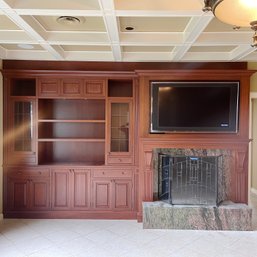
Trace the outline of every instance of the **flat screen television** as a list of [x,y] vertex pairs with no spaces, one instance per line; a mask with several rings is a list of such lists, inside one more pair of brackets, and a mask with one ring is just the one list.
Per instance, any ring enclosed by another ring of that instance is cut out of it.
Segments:
[[150,88],[151,90],[151,116],[150,133],[157,133],[182,132],[225,132],[236,133],[238,129],[239,90],[239,81],[208,82],[198,81],[174,82],[151,82]]

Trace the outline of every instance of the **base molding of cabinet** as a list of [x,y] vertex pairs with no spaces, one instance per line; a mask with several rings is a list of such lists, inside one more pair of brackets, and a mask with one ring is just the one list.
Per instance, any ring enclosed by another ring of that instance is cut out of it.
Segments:
[[137,221],[141,223],[143,222],[143,216],[142,212],[137,212]]
[[22,218],[27,219],[25,218],[32,219],[133,219],[137,220],[137,212],[100,212],[80,211],[48,211],[44,212],[5,212],[3,216],[5,217],[3,218]]

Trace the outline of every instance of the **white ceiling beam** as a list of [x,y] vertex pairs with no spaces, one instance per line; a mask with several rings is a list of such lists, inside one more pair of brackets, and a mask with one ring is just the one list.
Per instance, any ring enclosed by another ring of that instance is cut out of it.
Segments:
[[213,17],[214,16],[205,14],[200,17],[193,17],[189,23],[184,33],[184,42],[181,46],[177,46],[174,50],[175,55],[174,53],[173,60],[177,61],[182,59],[183,57],[187,52],[190,48],[207,26],[209,23],[213,18]]
[[115,12],[117,17],[185,17],[198,16],[202,16],[202,12],[201,10],[197,11],[184,11],[180,10],[172,11],[162,11],[154,10],[156,11],[146,10],[148,11],[142,10],[116,10]]
[[70,16],[72,13],[72,16],[91,16],[95,17],[96,16],[101,17],[103,13],[101,12],[103,11],[95,10],[83,10],[57,9],[18,9],[14,9],[17,14],[22,15],[41,15],[45,16],[47,13],[47,16]]
[[7,57],[7,50],[4,48],[0,46],[0,59],[6,59]]
[[99,4],[101,9],[103,12],[103,16],[108,36],[110,41],[114,59],[116,61],[122,61],[122,57],[120,44],[119,31],[116,15],[114,9],[114,4],[113,0],[99,0]]
[[230,53],[230,60],[233,61],[237,61],[242,59],[250,54],[255,51],[256,51],[256,48],[252,47],[249,43],[249,45],[243,45],[239,46]]
[[183,57],[182,61],[205,61],[207,62],[211,60],[214,61],[229,61],[230,56],[228,53],[222,52],[187,52]]

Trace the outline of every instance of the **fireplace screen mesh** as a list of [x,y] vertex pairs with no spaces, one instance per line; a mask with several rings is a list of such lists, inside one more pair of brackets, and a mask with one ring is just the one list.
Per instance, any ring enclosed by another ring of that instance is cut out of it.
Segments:
[[159,199],[168,201],[172,204],[204,205],[217,205],[217,199],[218,191],[217,187],[218,169],[218,165],[220,156],[206,156],[202,157],[188,156],[170,156],[161,154],[159,157],[159,195]]

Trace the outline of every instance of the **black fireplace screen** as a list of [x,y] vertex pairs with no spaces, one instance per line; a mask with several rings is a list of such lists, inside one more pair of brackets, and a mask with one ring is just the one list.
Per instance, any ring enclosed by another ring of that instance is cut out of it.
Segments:
[[218,175],[218,166],[219,160],[222,156],[184,156],[173,156],[161,154],[159,156],[159,175],[158,192],[160,200],[164,200],[172,204],[205,205],[217,205],[218,193],[217,185]]

